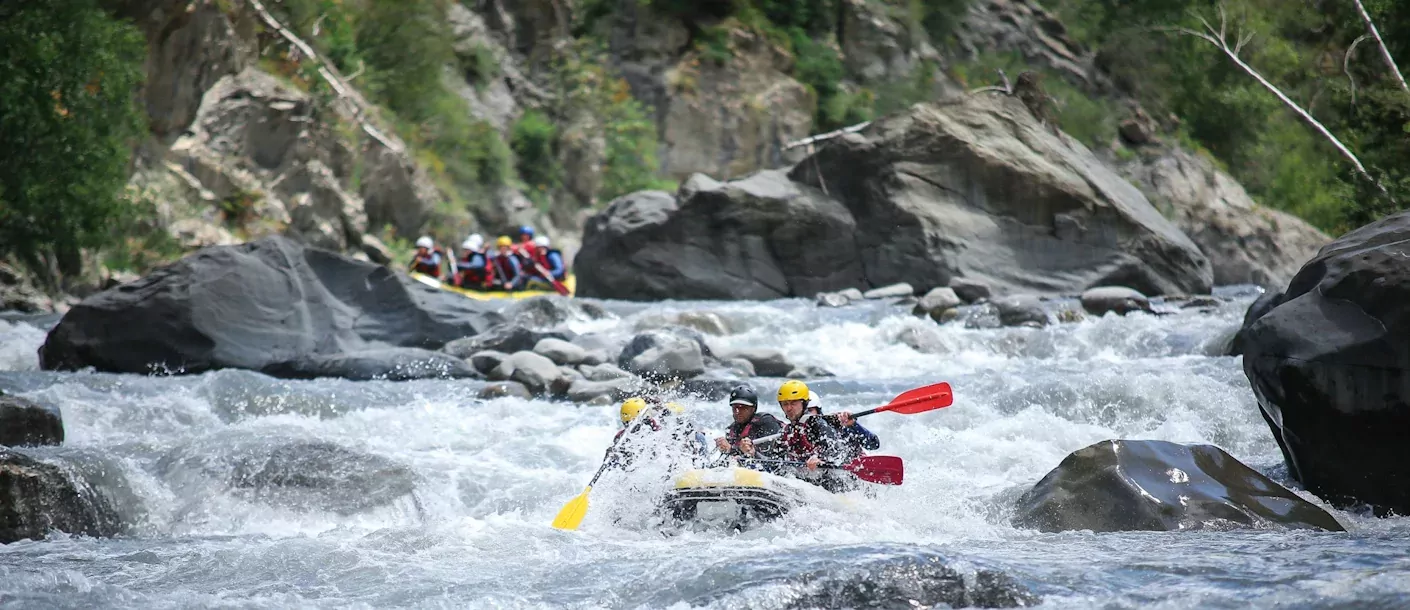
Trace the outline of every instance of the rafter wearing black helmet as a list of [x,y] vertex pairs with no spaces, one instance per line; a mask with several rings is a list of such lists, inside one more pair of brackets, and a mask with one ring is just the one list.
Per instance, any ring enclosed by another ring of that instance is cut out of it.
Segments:
[[780,433],[783,424],[772,415],[767,413],[758,413],[758,395],[749,385],[739,385],[732,389],[728,400],[732,410],[733,420],[726,432],[726,436],[716,439],[715,443],[721,454],[740,456],[744,455],[740,448],[740,440],[745,439],[755,439]]

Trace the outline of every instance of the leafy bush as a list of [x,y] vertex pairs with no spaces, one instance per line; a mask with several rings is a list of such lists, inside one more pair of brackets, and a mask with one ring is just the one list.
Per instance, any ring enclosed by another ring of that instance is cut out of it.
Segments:
[[518,164],[520,177],[532,189],[540,191],[555,189],[560,186],[562,170],[557,157],[558,128],[548,116],[536,110],[528,110],[512,127],[511,146]]
[[0,165],[0,253],[12,254],[33,268],[43,256],[55,256],[63,273],[77,273],[81,268],[80,249],[111,244],[120,236],[111,231],[113,221],[128,212],[129,203],[120,196],[133,144],[143,131],[143,117],[133,101],[145,55],[145,41],[134,26],[111,19],[94,0],[55,0],[0,4],[0,48],[5,49],[0,65],[0,149],[10,153]]

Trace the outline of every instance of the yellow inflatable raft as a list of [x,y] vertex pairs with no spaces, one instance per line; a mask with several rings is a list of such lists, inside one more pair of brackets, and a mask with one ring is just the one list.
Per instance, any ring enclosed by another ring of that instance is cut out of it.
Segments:
[[[410,272],[411,277],[426,285],[457,293],[470,298],[479,300],[498,299],[523,299],[537,296],[554,295],[558,293],[551,288],[523,290],[509,292],[501,290],[476,290],[460,288],[427,275],[416,272]],[[569,291],[569,297],[576,293],[576,276],[570,273],[563,282]]]

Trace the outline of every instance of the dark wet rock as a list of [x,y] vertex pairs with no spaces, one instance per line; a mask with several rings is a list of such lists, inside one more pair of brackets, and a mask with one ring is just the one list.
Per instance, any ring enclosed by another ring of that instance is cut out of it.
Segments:
[[477,376],[477,371],[460,358],[441,352],[412,348],[386,348],[359,351],[328,356],[311,356],[294,361],[270,364],[262,368],[260,372],[275,377],[290,379],[310,379],[328,377],[361,381],[368,380],[384,380],[399,381],[436,378],[468,378]]
[[1041,599],[1013,577],[1000,571],[982,568],[967,574],[948,565],[939,556],[896,560],[874,560],[863,564],[808,573],[799,578],[801,594],[785,607],[792,609],[826,608],[899,609],[943,607],[960,608],[1006,608],[1036,606]]
[[963,277],[953,277],[949,283],[949,288],[951,288],[960,299],[967,303],[973,303],[982,300],[990,299],[992,295],[990,287],[985,283],[979,280]]
[[309,440],[294,440],[249,446],[233,461],[230,482],[233,488],[249,490],[254,500],[309,510],[323,510],[351,514],[383,506],[414,492],[418,477],[410,468],[385,457],[363,453],[329,442]]
[[541,355],[560,365],[575,365],[580,364],[589,359],[589,352],[584,348],[561,339],[551,338],[544,338],[537,342],[531,350],[535,353]]
[[1039,298],[1031,295],[997,298],[992,303],[997,310],[999,322],[1004,326],[1021,326],[1025,325],[1042,327],[1049,325],[1050,319]]
[[391,347],[440,348],[449,341],[485,330],[501,318],[486,305],[449,292],[430,288],[385,267],[305,246],[282,237],[270,237],[242,245],[205,248],[144,278],[91,296],[69,311],[49,335],[40,352],[41,365],[48,370],[73,370],[90,366],[106,372],[148,373],[154,370],[191,373],[223,368],[262,369],[270,364]]
[[1295,275],[1281,299],[1266,294],[1250,308],[1238,342],[1244,355],[1243,366],[1263,413],[1284,454],[1291,475],[1313,493],[1337,506],[1370,504],[1378,514],[1410,515],[1410,339],[1410,212],[1400,212],[1346,234],[1326,246]]
[[686,378],[701,374],[705,369],[705,350],[703,340],[698,341],[676,332],[660,331],[651,331],[635,335],[618,357],[618,366],[624,370],[641,376],[660,379],[669,378]]
[[552,385],[562,374],[557,365],[551,360],[534,352],[523,351],[511,355],[509,360],[515,368],[509,379],[521,383],[532,393],[536,395],[543,395],[549,392]]
[[865,291],[862,298],[869,299],[878,299],[902,297],[912,296],[916,291],[911,284],[902,282]]
[[538,329],[549,329],[570,321],[598,319],[604,317],[601,307],[585,306],[572,299],[556,295],[534,297],[516,301],[502,311],[509,324]]
[[596,381],[580,380],[572,382],[565,392],[565,397],[572,402],[581,403],[589,402],[602,397],[607,397],[614,401],[622,400],[634,393],[638,387],[638,382],[630,378],[620,378],[606,381]]
[[489,384],[484,387],[478,392],[477,397],[481,399],[491,399],[509,397],[525,399],[530,399],[534,397],[529,390],[522,384],[511,381],[502,381]]
[[742,348],[720,354],[722,359],[742,359],[750,363],[755,375],[769,377],[780,377],[788,375],[790,371],[794,370],[795,366],[782,351],[770,348]]
[[632,378],[631,374],[610,363],[604,363],[595,365],[583,365],[578,368],[587,380],[592,381],[609,381],[617,379]]
[[1305,500],[1212,445],[1184,445],[1161,441],[1131,440],[1105,440],[1072,453],[1019,500],[1013,525],[1048,532],[1079,530],[1102,532],[1139,530],[1176,531],[1212,528],[1279,526],[1343,531],[1343,527],[1326,511]]
[[1285,294],[1280,291],[1268,291],[1258,297],[1249,307],[1246,311],[1241,326],[1229,343],[1227,355],[1232,356],[1243,356],[1243,349],[1242,342],[1250,326],[1256,321],[1282,303]]
[[460,358],[467,358],[479,352],[488,351],[496,351],[510,354],[522,351],[532,351],[537,344],[544,339],[549,338],[564,340],[572,340],[573,334],[569,331],[541,331],[514,324],[501,324],[493,327],[480,334],[451,341],[441,349],[447,353]]
[[1204,308],[1214,308],[1223,305],[1224,301],[1212,296],[1195,296],[1180,304],[1181,309]]
[[809,365],[796,368],[788,372],[785,376],[794,379],[812,379],[830,377],[836,376],[833,373],[821,367],[813,365]]
[[510,355],[506,353],[492,350],[485,350],[474,354],[465,360],[477,371],[483,375],[488,375],[508,359]]
[[676,387],[679,392],[696,396],[701,400],[714,401],[726,399],[733,388],[742,382],[739,378],[729,376],[716,373],[711,373],[682,381]]
[[42,539],[51,531],[61,531],[69,534],[108,537],[122,533],[124,525],[108,498],[93,489],[80,477],[73,477],[61,467],[36,460],[29,456],[0,446],[0,544],[7,544],[25,539]]
[[54,406],[42,405],[21,397],[0,394],[0,445],[15,447],[49,445],[62,445],[64,438],[64,429],[60,410]]
[[963,316],[962,312],[957,308],[952,308],[941,311],[938,316],[932,315],[932,319],[941,324],[945,324],[962,318]]
[[1106,286],[1089,289],[1081,294],[1080,301],[1085,310],[1095,316],[1102,316],[1109,312],[1114,312],[1121,315],[1137,311],[1151,312],[1152,309],[1148,298],[1136,290],[1120,286]]
[[489,380],[498,381],[503,381],[510,380],[514,375],[516,368],[514,362],[511,357],[506,357],[487,373],[486,376]]
[[557,378],[553,379],[550,383],[548,391],[551,396],[560,398],[566,396],[571,385],[577,382],[586,381],[585,376],[574,368],[569,366],[558,366],[559,374]]

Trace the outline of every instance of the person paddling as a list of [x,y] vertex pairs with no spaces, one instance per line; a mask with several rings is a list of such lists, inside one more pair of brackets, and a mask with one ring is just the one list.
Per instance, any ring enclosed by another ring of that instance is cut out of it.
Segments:
[[729,404],[732,410],[733,421],[728,428],[724,437],[715,439],[715,445],[723,455],[738,456],[744,455],[740,448],[740,442],[749,442],[752,450],[752,439],[778,434],[782,428],[782,423],[772,415],[758,413],[758,395],[749,385],[739,385],[732,389],[729,398]]
[[506,291],[512,291],[522,287],[524,279],[523,271],[518,256],[514,253],[512,240],[507,236],[500,236],[496,242],[497,252],[491,257],[489,262],[493,285]]
[[456,271],[454,282],[458,287],[478,289],[485,287],[489,279],[489,265],[484,250],[484,237],[479,234],[472,234],[461,245],[462,251],[455,263]]
[[666,457],[673,463],[682,456],[688,456],[693,462],[704,458],[705,438],[684,414],[684,408],[675,403],[664,403],[654,396],[650,401],[641,397],[632,397],[622,403],[619,410],[621,425],[605,457],[610,466],[630,470],[639,458],[660,459],[663,447],[647,439],[649,435],[666,434],[669,439],[667,447],[680,447],[680,452],[671,452]]
[[810,390],[808,405],[805,410],[809,414],[820,417],[825,421],[836,428],[847,450],[846,460],[851,461],[866,454],[866,451],[874,451],[879,449],[881,445],[879,438],[856,421],[847,410],[833,415],[827,415],[823,414],[821,398],[814,392]]
[[422,236],[415,242],[416,248],[410,266],[410,271],[417,272],[439,279],[441,275],[441,268],[445,262],[440,249],[435,244],[433,239],[429,236]]

